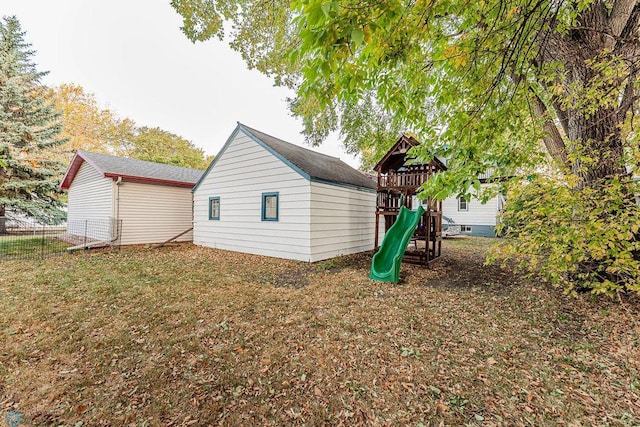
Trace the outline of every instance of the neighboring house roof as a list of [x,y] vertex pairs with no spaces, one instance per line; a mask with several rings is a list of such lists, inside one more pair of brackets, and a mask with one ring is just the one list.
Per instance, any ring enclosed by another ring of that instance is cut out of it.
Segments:
[[73,158],[59,187],[64,190],[68,189],[83,162],[87,162],[90,165],[104,177],[116,179],[120,177],[126,181],[130,181],[188,188],[192,188],[202,175],[203,171],[199,170],[121,157],[78,150]]
[[297,146],[239,123],[223,148],[210,165],[194,188],[194,192],[204,178],[223,154],[227,147],[240,130],[262,147],[281,160],[301,175],[310,181],[357,188],[362,190],[371,191],[376,190],[376,183],[363,173],[353,168],[339,159],[298,146]]

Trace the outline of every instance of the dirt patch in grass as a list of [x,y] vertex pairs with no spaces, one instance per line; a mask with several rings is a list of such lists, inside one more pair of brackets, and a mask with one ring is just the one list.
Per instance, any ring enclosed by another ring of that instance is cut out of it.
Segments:
[[444,242],[444,257],[429,269],[403,264],[400,285],[368,281],[370,253],[310,264],[181,245],[158,249],[134,248],[111,253],[77,254],[41,262],[4,262],[0,279],[0,331],[4,343],[0,352],[0,416],[20,417],[26,425],[250,425],[604,425],[640,425],[639,301],[626,298],[622,303],[592,300],[589,296],[570,300],[554,289],[499,268],[482,266],[489,239],[462,239]]

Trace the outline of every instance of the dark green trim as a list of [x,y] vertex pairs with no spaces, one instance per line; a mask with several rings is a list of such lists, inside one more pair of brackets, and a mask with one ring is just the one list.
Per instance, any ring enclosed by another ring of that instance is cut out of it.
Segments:
[[227,140],[222,148],[218,153],[202,175],[191,191],[194,193],[202,182],[203,182],[206,177],[230,144],[237,134],[239,130],[239,125],[238,125]]
[[375,189],[363,187],[351,184],[333,182],[313,177],[309,180],[312,182],[324,184],[329,185],[361,191],[372,193],[378,193]]
[[[213,197],[209,197],[208,207],[209,213],[209,220],[220,220],[220,213],[221,207],[220,198],[219,196],[215,196]],[[218,201],[218,214],[217,216],[213,216],[212,207],[212,201]]]
[[[261,213],[261,217],[262,221],[272,221],[277,222],[279,219],[279,192],[264,192],[261,197],[262,203]],[[266,218],[266,198],[275,196],[276,200],[276,213],[275,218]]]
[[282,161],[307,180],[311,180],[310,175],[305,172],[291,162],[260,139],[253,134],[240,123],[238,123],[238,128],[242,130],[244,133],[274,156]]

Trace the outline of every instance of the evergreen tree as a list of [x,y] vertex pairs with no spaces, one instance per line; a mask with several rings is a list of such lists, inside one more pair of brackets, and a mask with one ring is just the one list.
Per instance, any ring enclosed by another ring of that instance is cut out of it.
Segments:
[[62,128],[59,114],[51,103],[47,101],[40,80],[46,73],[37,71],[32,59],[34,52],[25,40],[25,36],[16,17],[4,17],[0,23],[0,160],[0,233],[5,232],[5,215],[8,210],[21,213],[45,222],[54,222],[62,217],[61,202],[59,198],[58,180],[63,170],[62,163],[50,160],[47,151],[65,141],[59,136]]

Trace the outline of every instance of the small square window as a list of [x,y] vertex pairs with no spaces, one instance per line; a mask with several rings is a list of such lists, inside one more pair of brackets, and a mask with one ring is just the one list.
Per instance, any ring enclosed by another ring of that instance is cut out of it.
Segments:
[[209,200],[209,220],[219,220],[220,218],[220,197],[210,197]]
[[461,211],[468,211],[469,209],[469,202],[463,197],[459,197],[458,200],[458,210]]
[[472,226],[464,225],[462,225],[461,228],[461,232],[466,233],[472,233]]
[[279,211],[279,193],[275,192],[270,193],[262,193],[262,221],[278,221]]

